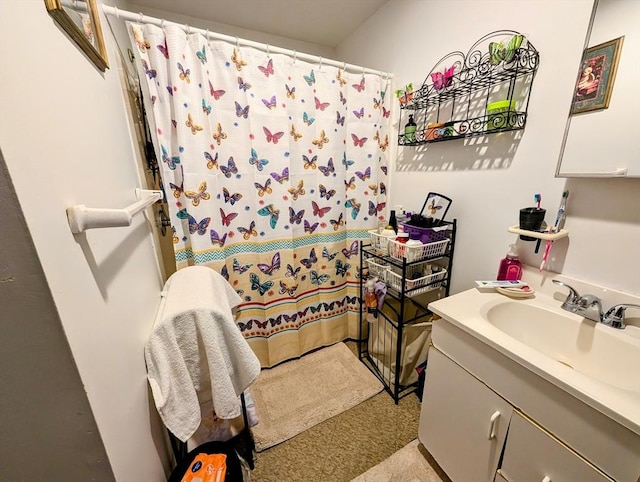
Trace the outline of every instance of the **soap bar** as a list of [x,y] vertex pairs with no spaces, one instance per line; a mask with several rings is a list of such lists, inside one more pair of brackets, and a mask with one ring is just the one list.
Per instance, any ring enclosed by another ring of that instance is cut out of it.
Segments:
[[504,280],[502,281],[475,281],[478,288],[487,288],[508,287],[519,287],[528,285],[524,282],[519,280]]

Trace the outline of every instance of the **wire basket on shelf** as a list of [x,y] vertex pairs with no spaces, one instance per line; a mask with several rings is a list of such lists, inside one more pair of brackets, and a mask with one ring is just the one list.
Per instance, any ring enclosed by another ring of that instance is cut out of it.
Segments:
[[386,282],[388,269],[388,265],[380,260],[366,259],[368,266],[369,274],[369,278],[377,277],[381,281]]
[[[421,276],[424,265],[411,267],[406,279],[404,288],[409,296],[414,296],[429,291],[440,288],[447,274],[447,270],[443,268],[437,272]],[[387,270],[386,277],[386,284],[397,291],[402,291],[402,272],[396,267],[391,267]]]
[[390,240],[390,237],[383,235],[379,233],[375,230],[369,230],[370,238],[371,245],[373,249],[377,250],[382,256],[388,255],[388,244]]
[[429,259],[441,256],[445,253],[450,240],[448,239],[443,239],[443,240],[418,246],[407,246],[407,245],[394,240],[388,240],[388,252],[391,257],[400,260],[406,258],[407,262],[413,262],[425,259]]

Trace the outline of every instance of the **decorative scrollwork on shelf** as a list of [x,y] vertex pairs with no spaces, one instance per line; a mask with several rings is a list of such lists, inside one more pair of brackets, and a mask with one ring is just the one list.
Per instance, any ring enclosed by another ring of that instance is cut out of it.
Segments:
[[[407,139],[403,134],[399,135],[399,145],[403,146],[418,145],[476,136],[492,133],[504,132],[523,129],[526,123],[527,112],[520,112],[508,111],[499,113],[477,117],[451,122],[447,125],[434,129],[419,130],[414,133],[413,138]],[[428,132],[435,129],[435,132]]]
[[419,111],[416,120],[420,117],[424,125],[423,129],[418,128],[414,136],[408,139],[400,133],[398,140],[399,145],[414,145],[492,133],[523,129],[526,123],[531,86],[539,65],[539,53],[525,36],[513,30],[500,30],[488,34],[476,41],[466,54],[459,51],[451,52],[439,60],[426,77],[419,89],[413,91],[410,99],[406,98],[401,103],[401,110]]
[[[453,52],[440,59],[426,77],[421,87],[413,94],[413,98],[401,107],[405,109],[418,109],[478,90],[509,79],[535,73],[538,67],[539,59],[539,54],[530,41],[516,31],[508,30],[500,30],[484,36],[474,44],[466,55],[458,51]],[[501,44],[507,36],[522,36],[521,45],[512,51],[509,58],[498,61],[491,59],[490,45]],[[452,66],[456,68],[451,77],[440,87],[436,81],[438,74],[442,73]]]

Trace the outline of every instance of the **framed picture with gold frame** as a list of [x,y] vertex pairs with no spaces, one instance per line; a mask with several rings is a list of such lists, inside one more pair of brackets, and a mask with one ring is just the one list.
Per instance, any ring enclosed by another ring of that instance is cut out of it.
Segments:
[[608,108],[613,88],[624,37],[625,36],[586,49],[583,55],[573,97],[570,114],[574,114]]
[[48,12],[58,23],[98,68],[103,72],[109,67],[100,21],[95,0],[43,0]]

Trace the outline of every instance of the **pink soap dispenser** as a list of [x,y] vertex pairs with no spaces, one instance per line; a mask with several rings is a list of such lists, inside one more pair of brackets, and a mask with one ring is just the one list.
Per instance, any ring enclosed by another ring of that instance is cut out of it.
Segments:
[[515,245],[512,244],[505,258],[502,259],[499,266],[499,270],[497,276],[497,280],[501,281],[504,280],[511,280],[516,281],[521,279],[522,275],[522,265],[518,258]]

